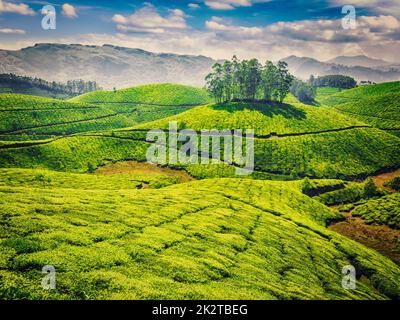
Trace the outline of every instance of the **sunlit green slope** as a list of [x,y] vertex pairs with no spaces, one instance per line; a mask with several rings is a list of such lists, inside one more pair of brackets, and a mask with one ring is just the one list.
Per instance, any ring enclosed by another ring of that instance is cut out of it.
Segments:
[[[6,182],[0,189],[1,224],[0,257],[0,296],[4,299],[270,299],[377,299],[398,298],[400,294],[400,268],[389,259],[325,228],[326,222],[338,217],[331,210],[301,193],[299,183],[287,182],[273,182],[235,179],[219,179],[198,181],[157,190],[119,190],[118,193],[100,190],[58,189],[55,185],[44,188],[8,186]],[[45,264],[54,266],[57,272],[57,289],[52,292],[41,288],[42,268]],[[351,291],[342,287],[342,267],[354,265],[358,273],[357,289]]]
[[[142,87],[120,91],[124,94],[118,93],[123,101],[127,99],[128,103],[104,103],[108,100],[105,97],[103,103],[95,103],[87,96],[78,97],[70,101],[64,101],[46,98],[15,94],[0,94],[0,140],[22,140],[19,136],[23,134],[27,136],[25,140],[35,139],[40,135],[47,137],[53,135],[57,136],[92,131],[98,131],[130,127],[139,123],[156,120],[180,113],[191,108],[191,103],[200,104],[206,95],[203,90],[189,87],[162,85],[146,86],[146,90]],[[154,105],[138,104],[136,99],[152,100],[148,97],[153,97],[153,101],[157,101],[159,95],[165,96],[167,91],[170,99],[166,98],[171,105]],[[90,93],[94,97],[110,94],[110,92],[100,92]],[[179,105],[188,100],[188,106]],[[87,99],[88,103],[78,101]]]
[[380,84],[372,85],[361,86],[353,89],[348,90],[344,90],[336,94],[330,95],[325,99],[321,101],[324,105],[332,106],[352,102],[357,102],[362,99],[371,98],[380,95],[391,93],[398,93],[400,90],[400,82],[389,82]]
[[123,112],[116,112],[105,107],[94,106],[89,104],[68,102],[59,100],[15,94],[0,94],[0,140],[4,135],[7,140],[8,135],[23,134],[30,136],[43,134],[48,135],[63,135],[88,131],[121,128],[138,123],[129,117],[129,111]]
[[166,105],[164,106],[172,105],[174,106],[179,105],[200,105],[210,102],[211,100],[206,90],[188,86],[173,84],[152,84],[114,91],[97,91],[88,93],[71,99],[74,102],[97,103],[138,103],[147,104]]
[[190,110],[175,116],[153,122],[141,124],[135,127],[141,129],[145,128],[149,129],[156,128],[166,129],[171,121],[176,121],[181,129],[185,128],[194,130],[211,129],[254,129],[256,135],[267,135],[271,133],[285,134],[294,133],[314,132],[346,128],[354,126],[364,126],[364,123],[330,108],[308,106],[298,102],[294,97],[290,96],[286,99],[284,104],[274,103],[232,103],[202,106]]

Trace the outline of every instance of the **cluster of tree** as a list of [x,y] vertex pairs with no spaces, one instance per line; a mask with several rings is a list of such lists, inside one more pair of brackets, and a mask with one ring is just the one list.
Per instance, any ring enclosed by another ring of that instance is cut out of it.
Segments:
[[[101,90],[101,89],[97,84],[95,81],[84,81],[80,79],[81,80],[73,80],[67,81],[67,83],[63,85],[66,87],[67,91],[72,93],[73,94],[82,94],[88,92],[99,90]],[[54,84],[54,83],[55,82],[51,83]]]
[[313,86],[298,79],[294,79],[294,80],[290,88],[290,92],[300,101],[304,103],[313,103],[315,99],[316,93],[316,87]]
[[13,74],[0,74],[0,85],[9,87],[11,89],[15,88],[28,87],[33,87],[48,91],[59,93],[63,93],[72,96],[82,94],[88,92],[98,90],[102,90],[95,81],[71,80],[66,83],[54,82],[49,82],[43,79],[24,76],[20,76]]
[[344,89],[349,89],[357,87],[357,81],[353,78],[348,76],[338,75],[329,75],[315,78],[312,74],[309,80],[309,85],[313,86],[314,87],[332,87]]
[[261,65],[257,59],[239,61],[235,55],[231,61],[227,61],[222,64],[216,63],[213,67],[213,72],[206,77],[206,88],[218,103],[233,101],[253,101],[257,100],[276,101],[282,102],[289,92],[294,77],[289,73],[287,64],[282,61],[275,65],[268,60],[265,65]]
[[364,80],[360,82],[360,86],[361,84],[362,86],[364,85],[368,85],[377,84],[374,82],[372,82],[368,80],[366,81]]

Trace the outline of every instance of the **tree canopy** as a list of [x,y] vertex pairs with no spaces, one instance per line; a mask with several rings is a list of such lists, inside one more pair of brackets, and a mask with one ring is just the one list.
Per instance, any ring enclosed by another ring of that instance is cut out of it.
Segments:
[[71,80],[66,83],[54,82],[56,81],[50,82],[42,79],[25,76],[21,76],[10,73],[11,74],[0,74],[0,87],[10,88],[11,90],[15,89],[19,89],[23,87],[35,87],[43,90],[47,90],[51,92],[60,93],[64,93],[70,96],[74,96],[93,91],[102,90],[95,81]]
[[316,88],[298,79],[295,79],[292,84],[290,88],[291,93],[300,101],[304,103],[313,103],[316,95]]
[[294,78],[289,72],[287,64],[281,60],[276,66],[271,61],[267,61],[264,66],[256,59],[239,61],[235,55],[231,61],[225,61],[223,64],[217,63],[213,66],[212,71],[206,78],[206,88],[215,99],[217,103],[235,101],[254,101],[260,99],[271,101],[278,101],[282,103],[284,99],[290,91],[290,87]]
[[357,85],[357,81],[353,78],[348,76],[338,75],[327,75],[321,77],[315,78],[311,75],[309,82],[310,85],[316,87],[332,87],[344,89],[348,89],[355,88]]

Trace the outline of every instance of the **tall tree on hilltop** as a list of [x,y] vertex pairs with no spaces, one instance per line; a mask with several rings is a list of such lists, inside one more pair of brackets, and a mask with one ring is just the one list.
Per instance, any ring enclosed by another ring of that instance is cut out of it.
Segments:
[[267,61],[265,66],[263,70],[262,71],[262,80],[263,98],[268,101],[271,101],[273,96],[276,89],[277,77],[277,73],[278,71],[276,67],[271,61]]
[[290,88],[294,78],[289,72],[287,63],[283,61],[279,61],[277,67],[277,82],[278,98],[280,103],[282,103],[285,98],[290,91]]

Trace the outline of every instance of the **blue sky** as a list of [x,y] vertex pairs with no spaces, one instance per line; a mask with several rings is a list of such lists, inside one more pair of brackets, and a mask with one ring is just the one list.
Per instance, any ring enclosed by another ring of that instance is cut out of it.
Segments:
[[[76,43],[102,45],[106,43],[160,52],[172,52],[184,54],[201,54],[218,58],[226,58],[234,53],[245,58],[253,56],[263,59],[275,59],[292,54],[315,57],[324,60],[340,54],[348,55],[365,54],[375,57],[396,61],[400,38],[400,4],[398,0],[352,0],[356,13],[357,28],[346,31],[342,26],[342,7],[347,4],[347,0],[203,0],[180,0],[128,1],[118,0],[50,1],[30,0],[24,1],[0,0],[0,48],[16,49],[40,42]],[[43,30],[41,26],[42,15],[41,8],[47,4],[53,5],[56,9],[57,30]],[[379,47],[377,41],[387,49],[383,52]]]

